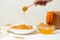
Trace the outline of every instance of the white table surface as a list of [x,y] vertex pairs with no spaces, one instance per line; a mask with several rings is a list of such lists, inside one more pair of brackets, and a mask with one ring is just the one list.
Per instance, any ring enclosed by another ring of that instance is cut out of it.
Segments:
[[[51,35],[41,34],[36,32],[32,34],[26,35],[19,35],[11,33],[8,34],[8,36],[2,37],[0,37],[0,40],[60,40],[60,30],[56,30],[56,34],[49,34]],[[14,37],[17,36],[24,37],[24,39],[19,39]]]

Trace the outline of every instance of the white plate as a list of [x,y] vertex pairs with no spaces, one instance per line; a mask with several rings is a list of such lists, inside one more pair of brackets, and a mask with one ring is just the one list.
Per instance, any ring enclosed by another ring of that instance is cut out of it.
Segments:
[[34,26],[33,25],[33,29],[27,30],[22,30],[14,29],[10,28],[9,30],[14,33],[17,34],[29,34],[35,31],[36,27]]
[[8,35],[7,29],[8,31],[8,27],[4,26],[0,26],[0,37],[4,37]]

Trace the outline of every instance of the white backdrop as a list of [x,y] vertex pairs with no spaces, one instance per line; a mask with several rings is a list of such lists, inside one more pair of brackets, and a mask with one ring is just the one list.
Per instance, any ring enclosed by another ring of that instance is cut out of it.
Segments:
[[[25,5],[29,5],[33,3],[33,0],[0,0],[0,25],[2,25],[12,23],[12,24],[20,22],[24,20],[24,13],[23,13],[21,8]],[[59,11],[60,9],[60,0],[54,0],[50,3],[46,5],[48,6],[43,7],[39,6],[35,7],[35,6],[30,7],[26,13],[26,22],[30,24],[36,25],[41,22],[45,22],[46,15],[47,11],[51,11],[55,10]]]

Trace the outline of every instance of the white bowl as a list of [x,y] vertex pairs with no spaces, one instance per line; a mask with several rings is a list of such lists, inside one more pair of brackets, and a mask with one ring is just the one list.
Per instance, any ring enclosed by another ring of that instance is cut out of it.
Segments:
[[27,30],[22,30],[24,29],[18,30],[20,29],[14,29],[10,28],[10,31],[16,34],[29,34],[35,31],[36,27],[35,29],[35,26],[33,26],[33,29]]

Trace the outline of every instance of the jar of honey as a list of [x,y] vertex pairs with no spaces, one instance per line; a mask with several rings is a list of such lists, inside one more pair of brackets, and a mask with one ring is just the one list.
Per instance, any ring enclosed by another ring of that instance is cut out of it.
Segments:
[[38,28],[39,33],[46,34],[53,34],[55,30],[55,26],[53,25],[46,25],[42,24],[44,25],[39,25]]

